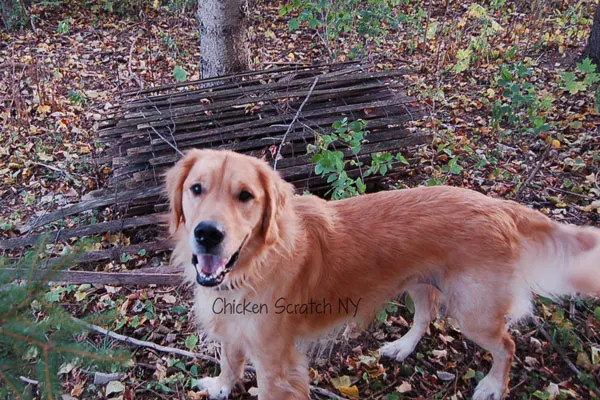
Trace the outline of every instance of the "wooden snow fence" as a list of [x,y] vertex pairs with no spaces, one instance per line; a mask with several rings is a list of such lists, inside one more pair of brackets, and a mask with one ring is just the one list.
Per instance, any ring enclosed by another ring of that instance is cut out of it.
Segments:
[[[166,200],[162,194],[162,177],[165,170],[176,162],[185,150],[193,148],[229,149],[263,158],[275,166],[282,176],[302,191],[323,194],[328,185],[315,172],[307,149],[318,135],[331,132],[333,123],[346,117],[350,122],[361,118],[367,121],[367,140],[357,158],[366,162],[377,152],[396,152],[408,146],[422,144],[431,139],[427,135],[408,131],[403,124],[423,116],[414,99],[405,94],[403,76],[408,72],[402,69],[372,72],[357,63],[314,66],[290,66],[122,93],[122,104],[116,108],[113,117],[101,123],[96,138],[108,146],[104,156],[96,164],[111,164],[113,174],[108,187],[88,194],[80,202],[32,219],[22,229],[23,237],[0,241],[0,251],[33,246],[42,235],[32,233],[48,224],[76,216],[84,217],[94,210],[110,210],[112,220],[46,232],[53,242],[58,242],[93,235],[144,230],[143,239],[136,244],[88,252],[77,263],[88,264],[126,259],[130,256],[163,253],[169,249],[169,242],[164,238],[165,230],[159,225],[167,208]],[[143,267],[129,272],[63,271],[54,279],[74,283],[134,284],[174,284],[180,281],[180,275],[172,275],[172,267]],[[358,176],[359,170],[350,170],[349,175]],[[340,147],[347,157],[351,157],[349,150]]]

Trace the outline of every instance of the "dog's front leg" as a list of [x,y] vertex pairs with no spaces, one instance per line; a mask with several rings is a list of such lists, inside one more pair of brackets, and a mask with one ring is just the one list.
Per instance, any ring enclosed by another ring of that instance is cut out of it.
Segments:
[[238,344],[226,342],[222,342],[221,347],[221,353],[220,364],[221,372],[218,377],[207,377],[203,378],[198,381],[198,388],[207,390],[210,399],[218,399],[220,400],[228,398],[235,383],[242,377],[244,361],[244,352]]
[[305,356],[299,353],[293,344],[270,343],[271,346],[260,351],[254,351],[251,357],[252,361],[256,368],[258,388],[258,400],[309,400],[309,387],[308,364]]

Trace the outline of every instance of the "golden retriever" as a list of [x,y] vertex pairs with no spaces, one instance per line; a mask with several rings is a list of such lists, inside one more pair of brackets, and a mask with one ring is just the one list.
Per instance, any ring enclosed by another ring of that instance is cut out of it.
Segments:
[[169,230],[176,243],[172,261],[185,266],[189,280],[197,282],[194,311],[198,321],[222,344],[220,376],[201,379],[200,386],[208,391],[210,398],[226,399],[241,376],[246,359],[255,366],[260,400],[309,399],[309,381],[306,358],[295,349],[296,340],[313,336],[350,319],[368,322],[388,300],[408,291],[415,303],[414,325],[405,336],[380,348],[381,355],[401,361],[410,355],[443,301],[449,315],[457,320],[464,335],[491,353],[494,362],[490,372],[477,386],[473,398],[479,400],[500,399],[505,395],[515,346],[506,328],[507,321],[517,321],[530,313],[532,292],[548,295],[600,292],[600,235],[598,230],[557,224],[540,213],[510,201],[494,199],[470,190],[448,187],[430,187],[375,193],[338,201],[326,201],[313,195],[294,196],[294,189],[262,160],[228,151],[191,150],[165,175],[170,205]]

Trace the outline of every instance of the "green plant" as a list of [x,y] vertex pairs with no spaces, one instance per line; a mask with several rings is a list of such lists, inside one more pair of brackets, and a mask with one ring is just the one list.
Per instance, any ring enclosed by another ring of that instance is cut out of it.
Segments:
[[68,93],[68,97],[71,102],[75,104],[86,104],[88,100],[86,96],[81,92],[78,90],[69,90]]
[[0,18],[6,30],[15,30],[24,28],[29,23],[30,19],[28,10],[30,5],[30,2],[26,0],[7,0],[3,1],[0,1]]
[[495,101],[492,105],[492,128],[497,132],[504,122],[506,129],[501,135],[508,136],[512,131],[519,137],[523,134],[537,134],[549,130],[551,126],[544,114],[551,109],[554,98],[548,93],[540,94],[532,83],[528,79],[533,75],[533,70],[522,64],[508,66],[502,65],[497,83],[502,89],[502,99]]
[[[561,88],[573,95],[586,90],[596,83],[600,81],[600,74],[596,72],[596,66],[592,63],[591,58],[587,57],[581,62],[576,64],[576,72],[565,72],[560,75]],[[596,93],[594,97],[598,98],[598,93]]]
[[297,16],[290,19],[287,25],[291,31],[298,30],[302,24],[307,24],[310,29],[314,29],[332,58],[336,57],[339,51],[338,47],[339,39],[346,35],[352,35],[354,44],[351,50],[353,54],[364,53],[364,49],[371,43],[379,44],[380,38],[386,34],[388,30],[397,28],[400,22],[399,16],[395,10],[402,0],[371,0],[367,1],[357,0],[294,0],[281,6],[280,15],[284,16],[296,11]]
[[[389,153],[377,153],[371,154],[371,162],[368,168],[363,172],[364,163],[360,161],[358,157],[363,143],[368,133],[365,129],[368,123],[360,119],[350,123],[347,117],[332,124],[333,132],[329,134],[317,136],[315,145],[309,146],[308,153],[313,155],[312,160],[315,164],[315,174],[324,177],[331,188],[327,193],[334,199],[340,199],[354,196],[365,193],[366,189],[364,178],[376,174],[384,175],[391,169],[394,159],[408,165],[407,161],[400,152],[394,156]],[[353,178],[349,176],[346,170],[348,166],[359,168],[360,176]],[[348,154],[336,149],[336,145],[346,149]],[[345,155],[354,156],[346,161]]]
[[179,82],[184,82],[187,80],[188,72],[180,66],[176,65],[173,71],[173,75],[175,79]]
[[71,18],[69,17],[65,19],[61,21],[60,21],[57,27],[57,33],[62,34],[68,34],[70,30],[69,29],[69,25],[71,21]]
[[479,34],[471,36],[470,42],[467,47],[457,51],[456,58],[456,62],[453,69],[456,73],[460,73],[468,69],[472,61],[477,61],[478,57],[489,59],[489,55],[499,56],[499,53],[492,53],[491,39],[497,36],[499,32],[503,29],[494,18],[490,16],[485,7],[476,3],[472,3],[467,14],[458,23],[459,28],[463,29],[469,20],[474,25],[474,29],[479,29]]
[[[45,399],[54,399],[60,397],[62,390],[58,377],[60,367],[69,363],[89,369],[92,365],[111,364],[117,361],[124,362],[127,358],[124,353],[111,348],[96,349],[86,340],[87,323],[107,322],[114,318],[108,314],[95,314],[83,322],[72,318],[58,303],[56,296],[60,297],[62,292],[57,290],[48,295],[47,284],[58,271],[71,265],[84,249],[81,248],[62,257],[45,270],[39,268],[41,261],[40,257],[47,243],[44,239],[36,249],[28,252],[18,264],[8,265],[6,260],[2,260],[0,267],[0,294],[3,300],[0,304],[0,398],[7,398],[11,395],[17,398],[30,398],[21,377],[37,380],[39,389]],[[74,289],[67,286],[66,291]]]

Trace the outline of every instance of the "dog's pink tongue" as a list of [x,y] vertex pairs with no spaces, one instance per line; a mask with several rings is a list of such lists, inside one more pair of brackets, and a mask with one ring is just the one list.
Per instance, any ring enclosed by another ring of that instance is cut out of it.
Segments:
[[224,260],[222,258],[212,255],[208,254],[198,255],[198,263],[200,267],[202,272],[207,275],[214,274],[218,269],[218,268],[224,264]]

